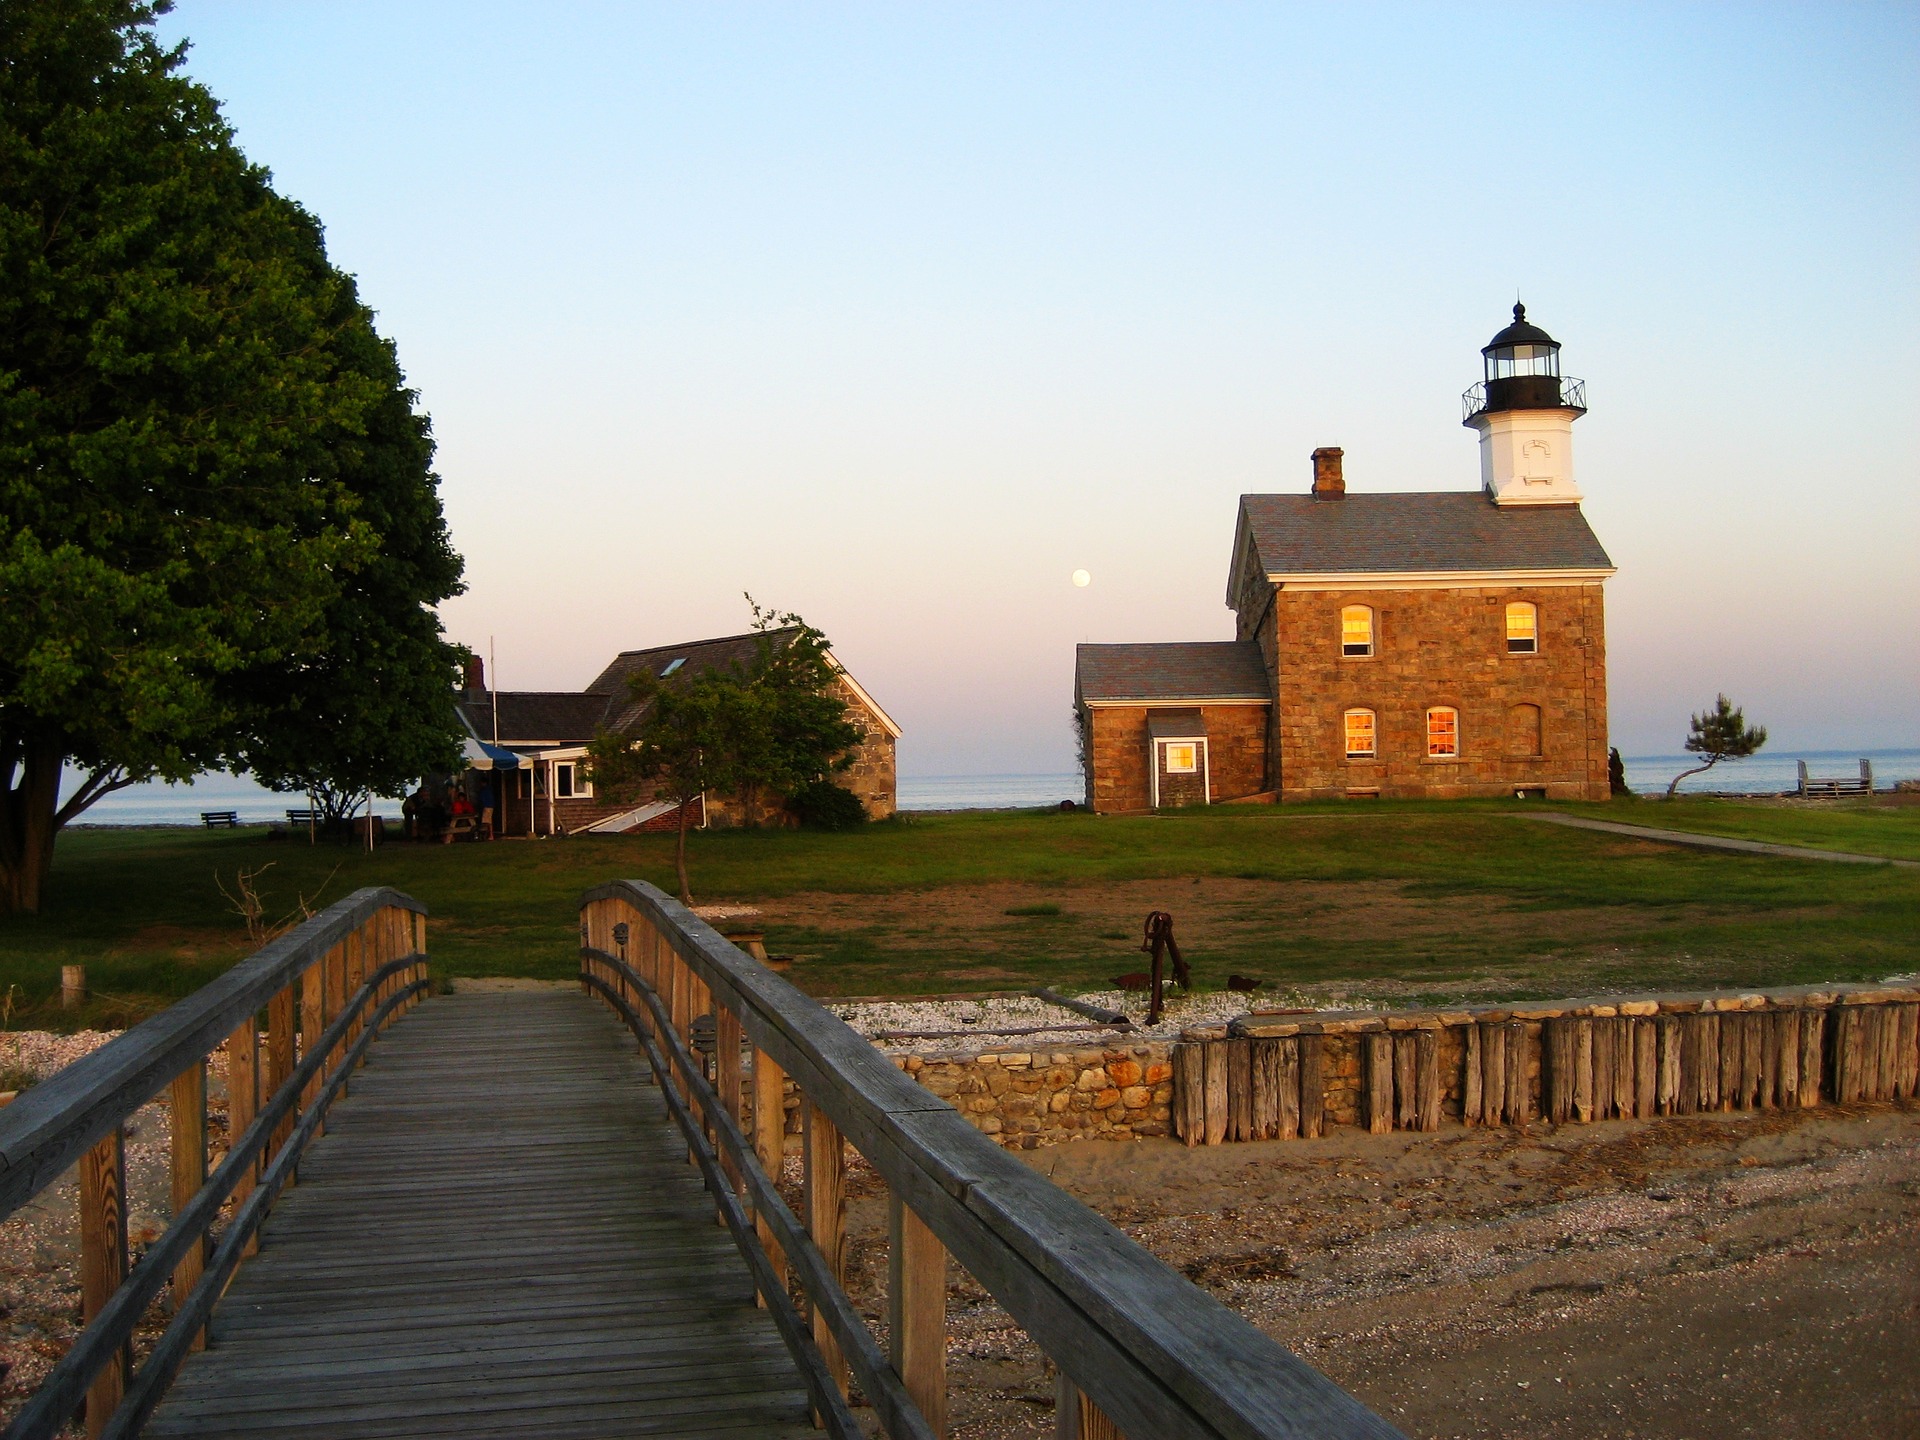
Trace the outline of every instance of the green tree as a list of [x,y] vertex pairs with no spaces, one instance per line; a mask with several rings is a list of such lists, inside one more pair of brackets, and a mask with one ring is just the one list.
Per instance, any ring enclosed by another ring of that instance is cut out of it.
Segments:
[[[0,7],[0,595],[0,910],[37,910],[58,830],[104,794],[130,783],[241,765],[287,708],[271,683],[319,664],[350,627],[343,603],[388,544],[375,482],[380,427],[395,401],[397,376],[348,280],[327,264],[320,226],[240,154],[211,94],[180,73],[184,50],[161,50],[150,28],[167,0],[6,0]],[[414,588],[416,603],[449,590],[444,568]],[[84,777],[62,800],[63,764]]]
[[1762,748],[1768,735],[1764,727],[1748,725],[1740,708],[1732,706],[1727,696],[1719,694],[1715,708],[1691,716],[1690,734],[1685,743],[1685,750],[1704,756],[1704,763],[1682,772],[1669,785],[1665,798],[1674,799],[1680,781],[1690,775],[1704,772],[1723,761],[1749,757]]
[[708,669],[663,680],[646,671],[630,681],[631,695],[645,710],[631,732],[599,736],[589,749],[588,768],[597,791],[619,802],[649,795],[674,802],[678,806],[675,864],[680,900],[693,905],[687,862],[687,837],[691,804],[710,791],[731,789],[738,777],[730,761],[749,712],[740,675],[734,672]]

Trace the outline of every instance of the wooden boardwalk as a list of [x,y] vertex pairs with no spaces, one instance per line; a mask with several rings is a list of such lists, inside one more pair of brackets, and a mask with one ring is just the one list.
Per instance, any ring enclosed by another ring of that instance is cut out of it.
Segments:
[[755,1308],[746,1265],[721,1226],[631,1039],[601,1004],[558,990],[454,993],[420,1005],[379,1041],[263,1230],[259,1254],[246,1263],[214,1316],[211,1348],[193,1357],[143,1433],[150,1436],[539,1436],[812,1437],[802,1385],[766,1311]]

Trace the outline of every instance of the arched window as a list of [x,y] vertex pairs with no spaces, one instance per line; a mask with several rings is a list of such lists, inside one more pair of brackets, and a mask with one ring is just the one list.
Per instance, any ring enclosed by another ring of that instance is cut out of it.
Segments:
[[1349,657],[1365,657],[1374,654],[1374,618],[1372,609],[1364,605],[1350,605],[1341,609],[1341,632],[1343,655]]
[[1426,711],[1428,750],[1428,758],[1457,758],[1459,751],[1458,714],[1453,707],[1433,707]]
[[1355,708],[1345,711],[1344,720],[1345,754],[1350,759],[1373,759],[1376,754],[1376,721],[1374,712],[1364,708]]
[[1536,653],[1538,646],[1537,607],[1529,602],[1510,602],[1506,607],[1506,627],[1507,649],[1510,654],[1527,654]]
[[1528,703],[1521,703],[1510,707],[1508,714],[1508,750],[1510,756],[1518,758],[1534,758],[1542,755],[1542,711],[1540,706]]

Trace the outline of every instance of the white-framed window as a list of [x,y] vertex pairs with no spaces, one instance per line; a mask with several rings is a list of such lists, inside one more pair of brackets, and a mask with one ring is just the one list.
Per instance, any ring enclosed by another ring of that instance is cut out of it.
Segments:
[[592,794],[591,782],[587,778],[581,765],[574,761],[556,761],[554,767],[554,793],[556,798],[589,798]]
[[1455,708],[1442,706],[1429,708],[1426,713],[1428,759],[1450,759],[1458,757],[1459,751],[1458,716]]
[[1170,774],[1190,774],[1198,771],[1198,743],[1191,741],[1166,742],[1164,748],[1166,772]]
[[1345,753],[1348,759],[1373,759],[1376,755],[1376,717],[1372,709],[1354,708],[1346,711],[1344,717]]
[[1538,644],[1537,608],[1532,602],[1509,602],[1506,607],[1506,629],[1507,649],[1509,654],[1531,654],[1537,652]]
[[1341,636],[1343,657],[1365,657],[1374,654],[1374,613],[1370,606],[1350,605],[1341,609]]

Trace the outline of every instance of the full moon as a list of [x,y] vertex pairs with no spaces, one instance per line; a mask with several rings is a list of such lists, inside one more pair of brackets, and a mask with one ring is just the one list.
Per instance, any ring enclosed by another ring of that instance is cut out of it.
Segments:
[[1076,569],[1072,575],[1073,584],[1077,587],[1086,588],[1091,582],[1090,573],[1084,569]]

